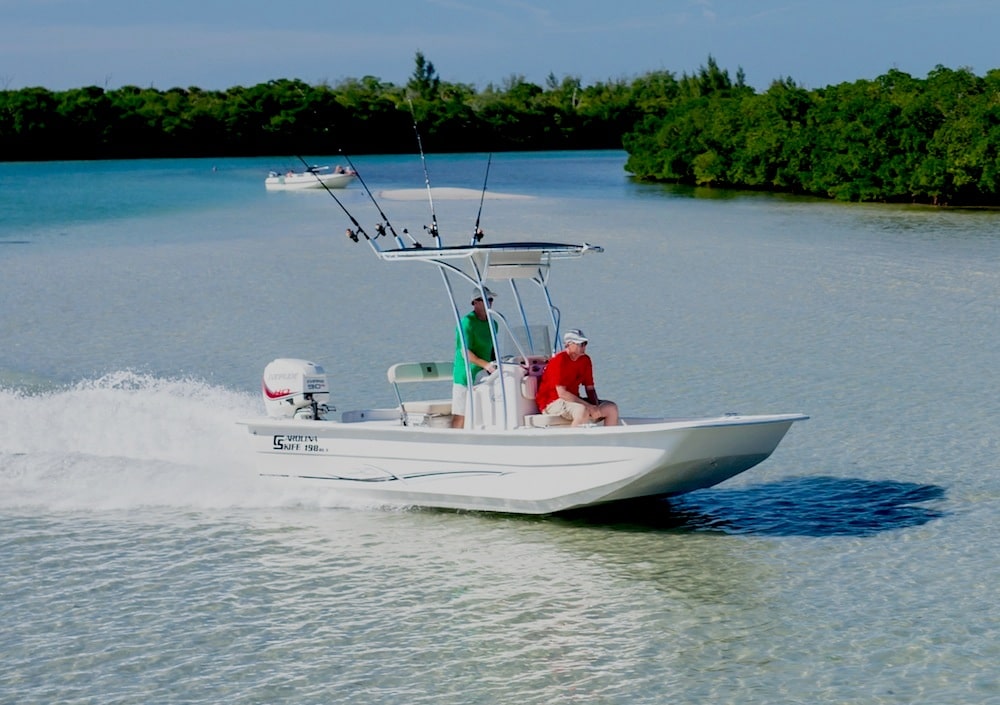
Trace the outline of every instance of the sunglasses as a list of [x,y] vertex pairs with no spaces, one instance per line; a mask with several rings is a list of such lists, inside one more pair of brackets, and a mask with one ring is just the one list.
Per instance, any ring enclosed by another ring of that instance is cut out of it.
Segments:
[[[477,302],[481,302],[484,300],[480,297],[473,300],[473,303]],[[490,304],[491,303],[495,300],[492,297],[487,300]]]

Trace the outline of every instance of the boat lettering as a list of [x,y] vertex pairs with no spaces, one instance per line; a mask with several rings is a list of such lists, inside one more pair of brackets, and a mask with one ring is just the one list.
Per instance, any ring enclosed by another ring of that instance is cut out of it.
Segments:
[[267,376],[267,380],[287,380],[295,379],[300,375],[296,372],[270,372]]
[[282,451],[326,452],[327,449],[318,445],[318,437],[307,435],[274,435],[272,441],[272,449]]

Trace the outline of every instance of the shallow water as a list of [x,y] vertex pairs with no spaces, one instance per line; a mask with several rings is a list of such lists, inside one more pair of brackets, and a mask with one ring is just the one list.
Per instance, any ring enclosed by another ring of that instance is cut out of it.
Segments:
[[[259,374],[274,356],[310,357],[328,368],[337,408],[392,404],[385,368],[403,359],[448,359],[451,323],[436,273],[383,264],[342,235],[350,221],[326,193],[265,193],[266,170],[294,165],[291,160],[196,160],[0,165],[0,619],[0,702],[465,703],[999,703],[1000,616],[993,597],[1000,573],[993,528],[1000,491],[997,424],[1000,213],[857,205],[641,185],[624,176],[622,153],[495,155],[487,193],[531,197],[484,201],[486,237],[593,242],[607,249],[556,271],[552,284],[566,324],[588,331],[600,390],[630,414],[806,412],[769,461],[718,487],[673,500],[550,519],[365,507],[288,488],[261,487],[247,469],[241,417],[260,413]],[[424,185],[417,156],[354,159],[393,224],[422,238],[429,204],[390,193]],[[429,156],[431,183],[443,189],[481,189],[485,155]],[[468,239],[480,202],[442,190],[434,208],[447,243]],[[367,230],[378,220],[363,188],[337,194]]]

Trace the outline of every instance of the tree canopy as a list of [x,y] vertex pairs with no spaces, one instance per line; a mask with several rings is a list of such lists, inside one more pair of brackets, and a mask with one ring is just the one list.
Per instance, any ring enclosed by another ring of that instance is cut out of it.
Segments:
[[938,65],[923,81],[895,69],[873,80],[864,80],[808,91],[789,79],[778,79],[760,95],[724,75],[710,78],[715,71],[711,66],[696,77],[688,77],[679,98],[648,114],[623,139],[629,155],[626,168],[640,178],[688,184],[771,190],[824,196],[841,200],[1000,205],[1000,69],[977,78],[969,69],[951,70]]
[[38,87],[0,91],[0,160],[30,160],[253,155],[400,153],[416,151],[412,125],[417,124],[426,150],[435,152],[623,148],[629,153],[625,169],[643,180],[812,194],[843,200],[1000,205],[1000,69],[979,77],[970,70],[937,67],[923,80],[894,69],[878,78],[808,90],[788,78],[777,78],[762,94],[747,85],[741,69],[734,78],[712,58],[691,75],[659,71],[584,86],[579,77],[549,75],[542,87],[517,74],[482,89],[442,80],[432,62],[417,51],[413,74],[403,87],[369,76],[314,86],[293,78],[219,91],[174,87],[165,91],[128,85],[111,91],[94,86],[55,92]]

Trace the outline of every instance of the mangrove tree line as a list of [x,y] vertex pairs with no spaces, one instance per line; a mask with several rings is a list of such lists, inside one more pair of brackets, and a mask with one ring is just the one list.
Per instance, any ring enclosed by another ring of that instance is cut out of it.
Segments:
[[969,69],[936,68],[923,80],[894,69],[879,78],[808,90],[788,78],[777,79],[761,94],[746,84],[742,69],[733,78],[712,59],[691,75],[660,71],[585,86],[578,77],[549,75],[543,87],[516,75],[482,89],[442,80],[431,62],[418,51],[412,77],[401,87],[372,76],[314,85],[292,78],[214,92],[193,87],[164,90],[126,86],[111,90],[93,86],[57,92],[38,87],[0,91],[0,161],[29,160],[316,154],[406,153],[416,151],[413,127],[417,122],[426,150],[436,152],[623,148],[629,153],[626,169],[640,179],[696,185],[758,189],[818,195],[845,200],[1000,205],[1000,69],[979,77]]
[[787,78],[774,81],[767,91],[759,94],[747,87],[739,76],[734,81],[711,60],[696,79],[679,82],[672,99],[665,102],[660,111],[647,113],[624,138],[624,147],[629,153],[626,169],[644,179],[690,184],[759,189],[818,195],[844,200],[1000,205],[1000,70],[992,70],[980,78],[967,69],[953,70],[938,66],[923,81],[895,69],[873,80],[861,80],[809,91]]

